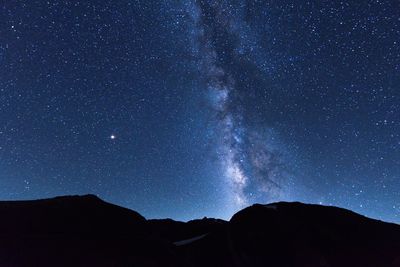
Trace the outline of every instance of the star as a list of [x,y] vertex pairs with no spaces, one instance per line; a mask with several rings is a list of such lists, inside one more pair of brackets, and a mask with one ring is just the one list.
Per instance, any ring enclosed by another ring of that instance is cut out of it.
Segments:
[[110,137],[111,141],[112,140],[116,139],[116,137],[113,133]]

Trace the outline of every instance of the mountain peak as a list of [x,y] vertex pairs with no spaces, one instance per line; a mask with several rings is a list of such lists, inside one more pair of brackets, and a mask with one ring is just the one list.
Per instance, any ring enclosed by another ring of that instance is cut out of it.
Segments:
[[[93,201],[104,202],[103,200],[96,195],[92,194],[87,194],[83,195],[70,195],[58,196],[52,199],[57,200],[76,200],[89,201]],[[50,199],[47,200],[51,200],[51,197]]]

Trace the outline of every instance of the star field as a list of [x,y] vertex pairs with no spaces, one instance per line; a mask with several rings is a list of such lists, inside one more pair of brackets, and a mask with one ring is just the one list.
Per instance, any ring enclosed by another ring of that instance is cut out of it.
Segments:
[[228,218],[237,210],[253,203],[286,200],[341,206],[375,218],[400,223],[400,7],[397,1],[224,1],[209,0],[177,1],[54,1],[4,2],[0,12],[0,199],[26,199],[50,197],[58,195],[93,193],[108,201],[136,210],[150,218],[170,217],[185,220],[203,216]]

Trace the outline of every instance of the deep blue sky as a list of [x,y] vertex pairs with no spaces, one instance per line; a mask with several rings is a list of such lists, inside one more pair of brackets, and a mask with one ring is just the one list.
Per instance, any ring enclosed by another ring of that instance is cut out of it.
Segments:
[[2,1],[0,12],[0,199],[26,199],[52,197],[57,195],[93,193],[108,201],[136,210],[150,218],[170,217],[185,220],[203,216],[229,218],[235,211],[252,203],[283,200],[319,203],[344,207],[375,218],[400,222],[400,7],[399,1],[255,1],[191,1],[61,1]]

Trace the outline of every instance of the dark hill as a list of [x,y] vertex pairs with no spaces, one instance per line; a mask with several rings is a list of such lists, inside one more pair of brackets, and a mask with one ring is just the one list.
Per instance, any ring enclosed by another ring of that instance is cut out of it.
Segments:
[[184,223],[171,220],[147,220],[136,212],[105,202],[93,195],[63,197],[41,200],[0,202],[0,266],[10,267],[51,266],[119,266],[259,266],[281,267],[285,266],[334,267],[400,267],[400,226],[370,219],[344,209],[298,203],[287,203],[283,202],[266,205],[256,204],[235,214],[229,222],[221,220],[205,218]]
[[362,267],[393,266],[400,266],[400,226],[371,219],[341,208],[307,204],[282,202],[266,205],[256,204],[241,211],[234,215],[230,222],[230,229],[234,253],[237,257],[238,262],[243,266],[266,266],[266,262],[271,266],[358,266]]
[[103,201],[95,196],[91,195],[84,196],[71,196],[40,200],[28,201],[14,201],[0,202],[0,266],[10,267],[29,266],[45,267],[50,266],[142,266],[180,266],[176,261],[177,257],[173,253],[173,246],[167,243],[150,238],[150,233],[147,221],[139,213]]
[[136,212],[128,209],[105,202],[93,195],[79,196],[57,197],[56,198],[31,201],[20,201],[0,202],[0,229],[7,229],[7,231],[1,231],[0,236],[36,236],[57,235],[88,236],[97,235],[101,232],[103,236],[108,234],[114,236],[119,235],[144,234],[147,230],[146,219]]

